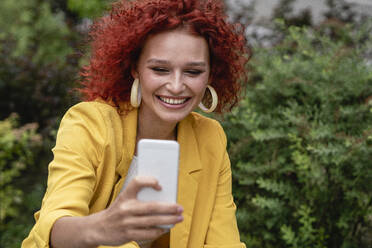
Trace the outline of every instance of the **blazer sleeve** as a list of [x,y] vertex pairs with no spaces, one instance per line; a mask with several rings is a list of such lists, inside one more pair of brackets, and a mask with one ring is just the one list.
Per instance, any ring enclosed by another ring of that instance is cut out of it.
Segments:
[[221,126],[218,123],[220,137],[222,141],[223,153],[218,180],[214,206],[207,233],[204,248],[246,248],[245,244],[241,242],[237,225],[235,211],[236,213],[236,207],[233,200],[232,191],[232,176],[229,157],[226,148],[226,136]]
[[93,194],[96,181],[95,165],[99,163],[105,141],[105,123],[98,109],[94,107],[94,103],[81,103],[68,110],[61,122],[57,136],[56,145],[53,150],[54,157],[53,161],[49,164],[49,170],[47,190],[44,196],[42,203],[41,210],[35,214],[36,223],[28,236],[22,244],[22,248],[35,247],[49,247],[51,229],[57,219],[64,216],[84,216],[89,214],[89,203]]

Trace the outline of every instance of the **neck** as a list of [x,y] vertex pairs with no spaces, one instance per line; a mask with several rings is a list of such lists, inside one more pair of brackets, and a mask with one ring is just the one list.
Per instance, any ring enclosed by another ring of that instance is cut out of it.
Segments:
[[175,140],[177,139],[176,134],[176,129],[177,123],[172,123],[164,122],[145,113],[140,108],[138,113],[137,132],[136,143],[141,139],[156,139],[171,140]]

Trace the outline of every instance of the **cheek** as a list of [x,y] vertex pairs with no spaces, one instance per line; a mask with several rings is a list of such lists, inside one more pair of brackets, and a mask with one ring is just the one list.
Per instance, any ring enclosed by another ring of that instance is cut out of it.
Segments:
[[140,77],[141,90],[145,92],[143,93],[150,93],[156,89],[157,85],[157,80],[148,75],[144,74],[146,75],[142,75],[142,77]]
[[206,86],[207,84],[203,82],[203,83],[198,84],[198,86],[196,87],[194,92],[196,93],[197,97],[201,99],[202,98],[203,98],[206,88]]

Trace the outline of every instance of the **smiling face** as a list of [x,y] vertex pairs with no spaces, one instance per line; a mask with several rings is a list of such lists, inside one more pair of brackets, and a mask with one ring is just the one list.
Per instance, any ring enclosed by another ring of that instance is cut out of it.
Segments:
[[196,108],[203,96],[209,79],[210,72],[209,51],[207,42],[203,37],[190,34],[183,30],[172,30],[153,35],[148,38],[145,43],[136,68],[132,71],[133,77],[139,78],[142,97],[142,101],[139,110],[139,117],[143,120],[161,124],[174,124],[185,118],[190,112]]

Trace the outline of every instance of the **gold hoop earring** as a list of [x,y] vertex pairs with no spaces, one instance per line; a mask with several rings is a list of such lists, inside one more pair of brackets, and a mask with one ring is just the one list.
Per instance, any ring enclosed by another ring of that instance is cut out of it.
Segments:
[[206,113],[210,113],[214,111],[217,106],[218,102],[218,98],[217,94],[215,90],[212,86],[208,85],[207,86],[207,90],[208,88],[211,94],[212,99],[212,103],[209,109],[205,107],[203,103],[201,102],[199,103],[199,107],[202,111]]
[[131,89],[130,101],[131,105],[135,108],[139,107],[139,106],[141,102],[141,94],[139,80],[140,79],[136,78],[133,83]]

